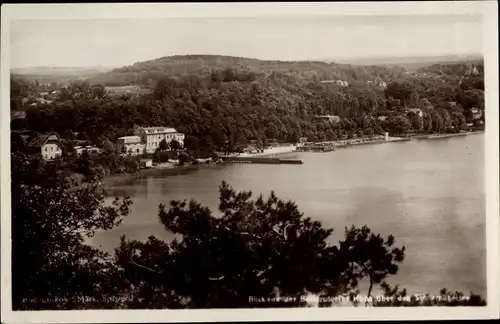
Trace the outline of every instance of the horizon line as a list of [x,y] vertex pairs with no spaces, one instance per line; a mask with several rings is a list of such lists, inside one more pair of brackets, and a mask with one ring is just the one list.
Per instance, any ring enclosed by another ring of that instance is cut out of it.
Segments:
[[138,61],[129,64],[112,66],[102,65],[74,65],[76,66],[63,65],[59,66],[55,65],[40,65],[16,67],[10,67],[10,70],[17,69],[51,68],[67,68],[74,69],[106,68],[113,69],[122,67],[131,66],[137,63],[146,62],[164,58],[179,56],[222,56],[229,57],[250,59],[264,61],[296,62],[315,62],[336,63],[337,61],[341,64],[350,64],[348,63],[343,63],[340,61],[346,61],[392,59],[419,58],[432,58],[470,56],[479,56],[484,58],[484,54],[479,52],[469,52],[467,53],[454,53],[432,54],[410,55],[404,56],[400,55],[390,56],[379,55],[375,56],[365,56],[328,58],[328,57],[319,58],[287,60],[273,59],[263,59],[259,58],[233,55],[219,54],[194,53],[190,54],[176,54]]

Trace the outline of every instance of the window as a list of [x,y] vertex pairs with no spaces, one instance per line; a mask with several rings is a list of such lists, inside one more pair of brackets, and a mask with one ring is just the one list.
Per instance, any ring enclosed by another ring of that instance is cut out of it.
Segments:
[[49,151],[48,150],[48,147],[45,147],[45,152]]
[[139,153],[139,149],[137,149],[136,152]]
[[54,147],[51,147],[51,151],[54,151]]

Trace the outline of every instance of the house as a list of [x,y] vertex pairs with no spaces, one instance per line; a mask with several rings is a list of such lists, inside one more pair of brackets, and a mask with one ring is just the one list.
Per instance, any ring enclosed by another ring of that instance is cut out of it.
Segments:
[[38,102],[42,104],[51,104],[53,101],[42,98],[38,98],[36,99],[37,101]]
[[388,116],[378,116],[378,118],[377,118],[379,121],[383,121],[387,120]]
[[89,145],[85,146],[75,146],[74,149],[77,155],[81,155],[84,151],[88,152],[89,154],[94,153],[100,153],[101,150],[98,148],[94,146],[90,146]]
[[322,119],[327,120],[331,122],[337,123],[341,121],[341,120],[340,116],[334,115],[318,115],[313,117],[317,119]]
[[185,135],[178,132],[175,128],[167,127],[136,127],[134,131],[135,136],[140,138],[141,144],[142,142],[147,153],[154,153],[159,147],[160,143],[164,138],[167,143],[173,142],[171,141],[176,140],[182,148],[184,145],[184,141]]
[[28,149],[34,153],[41,153],[43,159],[49,161],[61,156],[62,154],[62,145],[57,135],[47,134],[49,135],[40,135],[31,140],[27,145]]
[[339,80],[322,80],[324,81],[320,81],[320,83],[334,83],[340,86],[348,87],[346,86],[348,86],[348,82],[347,81]]
[[471,112],[473,116],[474,121],[475,120],[480,119],[482,116],[482,111],[475,107],[471,109]]
[[153,166],[153,162],[152,159],[141,159],[140,162],[140,167],[143,168],[151,168]]
[[144,153],[145,146],[141,141],[141,137],[139,136],[126,136],[118,138],[116,145],[116,147],[118,151],[123,153],[124,154],[139,155]]

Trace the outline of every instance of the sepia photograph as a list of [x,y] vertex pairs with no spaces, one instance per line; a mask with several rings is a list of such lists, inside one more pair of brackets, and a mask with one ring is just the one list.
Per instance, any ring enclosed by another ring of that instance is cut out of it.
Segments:
[[302,319],[407,318],[498,318],[499,301],[498,120],[498,29],[496,1],[418,3],[280,3],[132,4],[2,5],[2,129],[1,161],[2,201],[2,323],[138,321],[152,313],[152,321]]

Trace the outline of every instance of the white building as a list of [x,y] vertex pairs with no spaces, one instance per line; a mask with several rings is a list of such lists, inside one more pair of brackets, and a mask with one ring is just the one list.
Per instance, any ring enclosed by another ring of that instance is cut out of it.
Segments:
[[317,119],[322,119],[327,120],[334,123],[337,123],[341,121],[341,117],[336,115],[318,115],[313,117]]
[[140,162],[140,167],[143,168],[151,168],[153,166],[153,162],[152,159],[141,159]]
[[479,119],[482,117],[482,111],[475,107],[474,106],[471,110],[472,115],[473,113],[473,118],[474,120]]
[[52,160],[62,155],[62,145],[59,139],[56,135],[43,135],[37,137],[30,141],[28,145],[29,149],[33,151],[41,154],[44,160]]
[[147,153],[154,153],[159,146],[161,142],[164,138],[168,144],[175,139],[180,145],[182,148],[184,145],[184,141],[185,135],[181,133],[177,132],[176,128],[164,127],[136,127],[134,133],[138,137],[139,137],[145,148]]
[[334,83],[340,86],[347,87],[349,85],[347,81],[339,80],[322,80],[324,81],[320,81],[320,83]]
[[94,146],[75,146],[74,149],[77,155],[81,155],[85,151],[89,153],[89,154],[94,153],[100,153],[101,150],[98,148]]
[[141,137],[139,136],[126,136],[118,138],[116,145],[118,151],[124,154],[139,155],[144,153],[144,150],[145,146],[141,141]]

